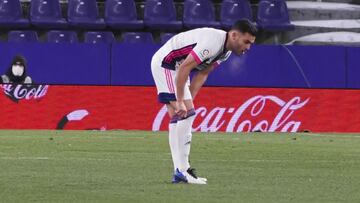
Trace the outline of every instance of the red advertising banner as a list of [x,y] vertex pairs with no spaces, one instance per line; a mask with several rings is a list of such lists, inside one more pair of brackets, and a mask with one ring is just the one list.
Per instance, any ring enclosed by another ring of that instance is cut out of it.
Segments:
[[[223,131],[228,132],[250,132],[254,131],[273,132],[296,132],[306,130],[314,132],[360,132],[360,90],[295,89],[271,88],[235,88],[203,87],[195,100],[197,114],[194,125],[194,131],[211,132]],[[156,91],[154,87],[95,86],[59,86],[37,85],[28,86],[24,85],[1,85],[0,105],[1,109],[0,129],[88,129],[109,130],[113,129],[140,130],[167,130],[169,119],[166,112],[166,107],[157,102]]]

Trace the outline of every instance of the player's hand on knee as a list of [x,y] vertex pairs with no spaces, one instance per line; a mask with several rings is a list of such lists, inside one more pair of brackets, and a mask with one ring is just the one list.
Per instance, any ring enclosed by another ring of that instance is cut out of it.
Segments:
[[176,111],[175,111],[178,116],[182,117],[186,117],[187,113],[187,110],[185,105],[184,102],[178,101],[176,103]]

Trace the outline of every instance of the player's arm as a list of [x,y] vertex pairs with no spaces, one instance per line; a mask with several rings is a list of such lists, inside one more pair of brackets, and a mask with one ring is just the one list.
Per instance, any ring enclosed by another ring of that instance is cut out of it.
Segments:
[[190,53],[187,57],[179,67],[176,77],[176,82],[175,80],[176,88],[176,100],[177,98],[176,107],[176,111],[179,116],[185,117],[186,115],[186,108],[184,102],[184,93],[185,85],[187,81],[191,71],[198,65],[198,63],[195,59]]
[[190,87],[191,94],[193,99],[195,98],[198,93],[200,89],[203,85],[207,79],[209,74],[217,67],[223,62],[227,60],[229,57],[231,53],[228,53],[225,58],[219,60],[213,63],[207,68],[203,70],[198,72],[192,79]]
[[190,86],[190,91],[193,99],[195,98],[198,93],[200,89],[203,85],[207,79],[209,74],[213,71],[216,66],[216,64],[211,64],[209,67],[201,71],[197,72],[197,74],[192,78]]

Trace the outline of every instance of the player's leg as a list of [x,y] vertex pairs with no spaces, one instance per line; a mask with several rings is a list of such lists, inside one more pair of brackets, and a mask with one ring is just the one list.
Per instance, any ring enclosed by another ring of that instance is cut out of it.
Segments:
[[170,102],[170,104],[166,104],[168,112],[170,118],[169,127],[168,126],[169,132],[169,144],[173,162],[174,170],[175,172],[179,165],[179,143],[178,138],[176,135],[176,131],[177,119],[175,111],[175,106],[173,103],[175,102]]
[[170,104],[167,104],[167,107],[170,118],[169,129],[169,142],[174,168],[174,172],[172,180],[172,183],[179,183],[183,182],[187,183],[188,181],[184,174],[179,171],[180,163],[179,142],[179,138],[177,135],[176,131],[177,127],[178,117],[175,112],[176,106],[175,102],[171,101]]
[[[179,143],[179,155],[180,166],[179,170],[185,175],[189,183],[196,184],[206,184],[207,179],[205,178],[197,177],[195,173],[194,169],[190,168],[190,164],[189,160],[192,138],[192,127],[195,117],[195,111],[193,103],[191,99],[188,99],[184,101],[185,105],[187,108],[187,116],[184,118],[179,118],[176,128],[176,133],[178,137]],[[189,93],[190,95],[190,91],[188,89]],[[185,92],[187,91],[186,89]],[[187,94],[186,92],[185,95]]]
[[[176,135],[176,131],[177,119],[175,111],[175,104],[176,98],[174,88],[174,84],[170,82],[172,78],[171,75],[171,70],[165,69],[161,67],[161,57],[154,56],[152,59],[151,66],[152,74],[157,88],[158,96],[158,100],[162,103],[166,104],[168,112],[170,117],[169,130],[169,141],[170,149],[174,167],[174,175],[179,166],[179,145],[178,136]],[[180,182],[186,182],[186,178],[181,174],[176,175],[178,176],[174,176],[172,181],[175,183]]]
[[[207,180],[204,178],[199,177],[199,181],[198,178],[195,174],[194,169],[190,169],[189,159],[190,147],[192,134],[191,133],[191,129],[185,134],[177,134],[177,122],[188,121],[185,119],[181,119],[176,115],[175,110],[175,102],[170,102],[170,104],[167,104],[167,107],[170,118],[169,129],[169,142],[173,161],[174,167],[174,173],[172,183],[177,183],[184,182],[196,184],[204,184]],[[180,171],[179,169],[181,165],[180,162],[181,153],[184,154],[183,158],[184,158],[183,162],[186,166],[186,173]],[[180,153],[181,142],[188,142],[183,147],[183,151]],[[190,103],[187,107],[191,106]],[[193,109],[192,107],[188,109]]]
[[191,146],[192,136],[192,128],[193,122],[195,118],[195,111],[193,103],[191,99],[188,99],[184,101],[185,105],[187,108],[187,116],[184,118],[180,118],[177,123],[176,134],[178,135],[179,143],[180,162],[180,166],[179,170],[183,172],[190,168],[189,158]]
[[196,184],[206,184],[207,179],[205,178],[197,177],[195,173],[194,169],[190,168],[190,164],[189,160],[192,138],[192,126],[195,119],[195,115],[196,115],[194,106],[189,87],[191,81],[188,81],[184,91],[184,102],[187,109],[187,114],[185,118],[179,118],[176,129],[176,133],[178,137],[179,141],[179,150],[180,158],[179,156],[180,164],[180,171],[187,175],[189,182]]

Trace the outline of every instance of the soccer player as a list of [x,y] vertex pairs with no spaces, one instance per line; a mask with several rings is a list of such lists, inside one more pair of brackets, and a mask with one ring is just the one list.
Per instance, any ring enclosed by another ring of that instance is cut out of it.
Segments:
[[[157,89],[159,102],[166,104],[169,116],[171,118],[169,126],[169,141],[174,168],[173,183],[183,182],[193,184],[206,184],[208,179],[195,176],[194,169],[190,168],[189,159],[190,149],[192,134],[192,126],[195,116],[195,111],[193,101],[210,73],[223,62],[228,59],[232,52],[238,55],[246,53],[254,42],[257,31],[257,27],[247,20],[239,20],[233,26],[230,31],[226,32],[222,30],[210,28],[203,28],[195,29],[177,34],[162,46],[154,55],[152,59],[151,66],[152,73]],[[196,72],[191,81],[190,83],[189,74],[192,72]]]

